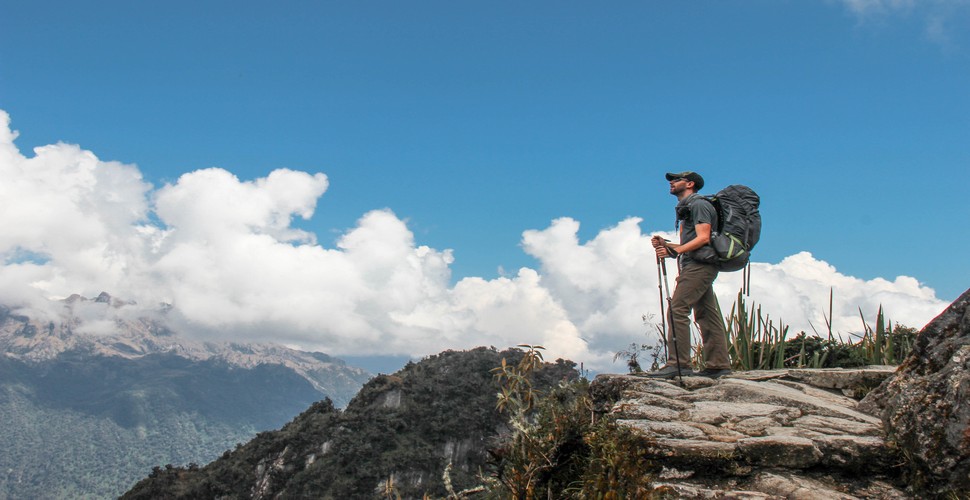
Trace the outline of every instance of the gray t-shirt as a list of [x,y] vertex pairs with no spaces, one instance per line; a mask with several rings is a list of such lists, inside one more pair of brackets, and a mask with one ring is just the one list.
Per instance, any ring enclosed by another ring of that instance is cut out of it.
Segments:
[[[710,224],[712,228],[717,228],[717,212],[713,205],[708,201],[697,193],[694,193],[689,196],[678,203],[676,207],[677,218],[680,226],[680,243],[684,244],[696,238],[696,224]],[[689,253],[683,254],[680,258],[680,265],[684,266],[689,263],[694,261]]]

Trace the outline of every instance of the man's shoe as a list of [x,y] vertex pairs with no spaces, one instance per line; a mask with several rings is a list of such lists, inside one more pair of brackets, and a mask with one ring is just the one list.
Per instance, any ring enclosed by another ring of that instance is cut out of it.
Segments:
[[679,371],[677,365],[667,365],[657,370],[645,373],[644,375],[651,378],[670,379],[680,376],[689,376],[694,374],[689,367],[681,367]]
[[728,368],[726,369],[715,369],[708,368],[696,373],[696,375],[716,379],[721,377],[732,373],[732,370]]

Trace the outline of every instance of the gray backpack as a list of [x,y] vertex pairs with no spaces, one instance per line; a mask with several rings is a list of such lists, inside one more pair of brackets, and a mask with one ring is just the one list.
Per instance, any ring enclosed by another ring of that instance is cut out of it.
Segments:
[[705,198],[712,203],[718,214],[718,224],[712,231],[711,245],[715,254],[710,263],[717,265],[721,271],[736,271],[745,267],[749,261],[751,251],[760,239],[762,223],[759,210],[761,197],[750,188],[743,185],[730,185],[713,195]]

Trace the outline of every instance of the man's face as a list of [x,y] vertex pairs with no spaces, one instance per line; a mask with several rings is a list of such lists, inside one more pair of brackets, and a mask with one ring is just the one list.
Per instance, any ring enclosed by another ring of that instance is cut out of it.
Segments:
[[670,187],[670,194],[679,195],[689,188],[693,186],[693,182],[683,178],[676,178],[669,181]]

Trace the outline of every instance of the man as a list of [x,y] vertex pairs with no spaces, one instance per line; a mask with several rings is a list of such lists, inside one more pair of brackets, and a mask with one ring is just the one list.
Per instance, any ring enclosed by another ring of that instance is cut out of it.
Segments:
[[713,251],[709,245],[713,228],[717,227],[717,212],[710,202],[696,193],[705,185],[703,178],[697,172],[688,171],[679,173],[667,173],[666,178],[670,185],[670,193],[679,199],[676,207],[677,225],[680,230],[680,244],[671,243],[658,236],[651,238],[658,258],[675,257],[679,264],[679,274],[676,280],[676,287],[670,302],[668,313],[668,363],[648,376],[660,378],[672,378],[681,375],[693,375],[690,366],[690,313],[692,309],[701,332],[705,369],[699,375],[715,378],[731,373],[725,330],[719,306],[712,286],[719,269],[714,265],[703,262],[704,254],[712,255]]

